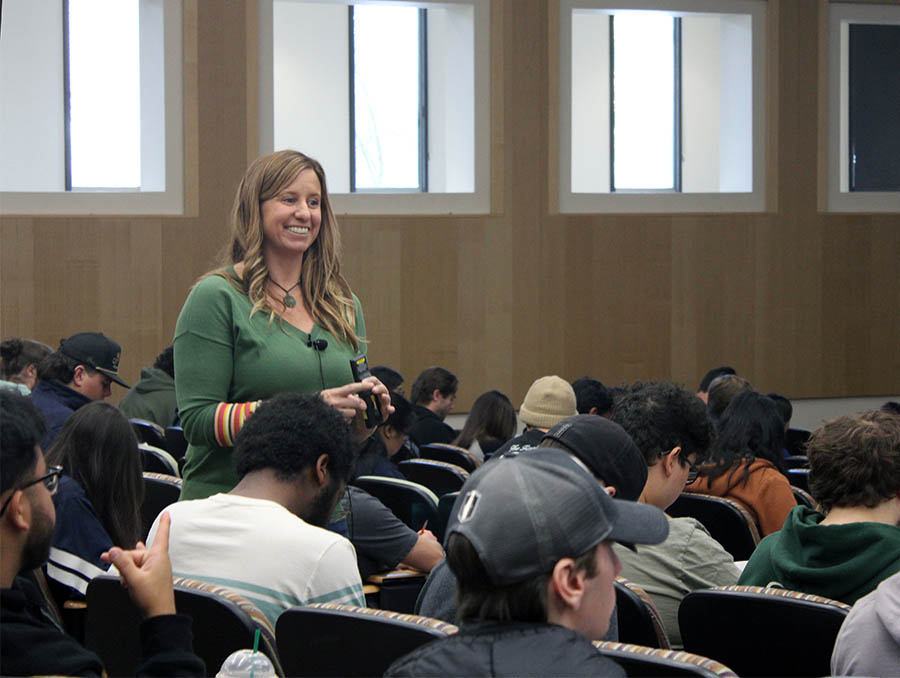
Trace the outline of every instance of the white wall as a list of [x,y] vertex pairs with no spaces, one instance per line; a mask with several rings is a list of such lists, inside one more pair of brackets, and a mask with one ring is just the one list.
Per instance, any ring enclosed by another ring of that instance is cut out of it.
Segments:
[[609,91],[609,15],[601,12],[574,10],[571,15],[572,37],[572,53],[560,55],[564,59],[571,59],[572,75],[572,154],[571,191],[577,193],[607,193],[610,189],[610,164],[609,141],[610,136]]
[[475,137],[474,36],[474,6],[459,5],[455,6],[429,8],[427,12],[428,68],[428,80],[429,192],[473,192],[475,188],[474,168],[475,158],[474,141]]
[[696,192],[716,192],[720,191],[719,170],[720,118],[721,51],[719,17],[701,16],[682,18],[682,156],[684,161],[682,168],[682,190],[687,193]]
[[63,191],[65,186],[64,137],[62,21],[61,0],[7,0],[2,3],[2,38],[0,42],[0,169],[0,191]]
[[721,19],[721,36],[722,52],[721,79],[720,192],[749,192],[753,190],[752,79],[752,50],[751,19],[750,15],[723,15]]

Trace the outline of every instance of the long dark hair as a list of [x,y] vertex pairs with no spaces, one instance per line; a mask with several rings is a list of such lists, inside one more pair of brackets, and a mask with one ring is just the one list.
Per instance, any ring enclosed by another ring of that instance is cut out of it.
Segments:
[[[718,428],[718,436],[713,446],[712,456],[715,466],[704,474],[713,480],[730,471],[728,482],[729,489],[739,484],[745,484],[750,475],[749,464],[757,458],[766,459],[783,472],[784,422],[774,401],[756,392],[741,392],[734,397],[723,413]],[[744,460],[742,476],[735,480],[735,475]]]
[[140,509],[144,492],[141,458],[137,439],[129,421],[119,409],[109,403],[95,401],[80,408],[69,417],[60,434],[47,454],[47,463],[61,465],[66,473],[79,483],[93,507],[100,522],[115,544],[127,549],[133,548],[141,536],[141,520]]
[[475,440],[481,441],[488,439],[498,440],[504,442],[510,439],[515,431],[516,423],[515,411],[508,397],[503,392],[492,390],[482,394],[475,400],[462,430],[453,443],[459,447],[469,448]]

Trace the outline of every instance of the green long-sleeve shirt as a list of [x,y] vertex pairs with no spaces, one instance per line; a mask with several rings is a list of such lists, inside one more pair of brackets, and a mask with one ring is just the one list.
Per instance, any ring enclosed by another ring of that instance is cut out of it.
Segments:
[[[238,481],[232,462],[232,448],[220,446],[215,437],[215,414],[219,403],[240,403],[269,398],[281,392],[309,392],[340,386],[353,381],[349,360],[358,353],[316,324],[309,334],[276,318],[270,325],[268,313],[258,312],[250,318],[250,299],[221,276],[210,276],[200,281],[191,291],[177,320],[174,344],[177,401],[188,446],[181,499],[201,498],[232,489]],[[361,304],[355,296],[355,332],[361,339],[366,335]],[[318,352],[309,342],[325,339],[328,347]],[[365,353],[365,344],[361,343],[359,353]]]

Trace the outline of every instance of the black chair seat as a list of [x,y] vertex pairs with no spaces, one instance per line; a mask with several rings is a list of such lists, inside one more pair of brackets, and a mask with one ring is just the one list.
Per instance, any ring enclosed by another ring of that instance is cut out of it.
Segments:
[[165,429],[166,450],[177,460],[181,460],[185,456],[188,444],[182,427],[178,426],[170,426]]
[[809,491],[809,469],[805,468],[793,468],[787,470],[787,476],[790,483],[792,485],[800,488],[807,492]]
[[142,530],[142,539],[146,540],[150,529],[157,516],[168,506],[178,501],[182,485],[181,479],[170,475],[150,472],[143,472],[144,488],[144,498],[141,506]]
[[310,606],[290,608],[279,616],[276,626],[276,634],[279,652],[287,676],[381,676],[392,662],[425,643],[456,632],[456,626],[428,618],[349,606],[326,604],[315,604]]
[[[281,676],[271,625],[257,608],[237,594],[226,589],[188,580],[175,580],[174,586],[177,611],[192,616],[193,650],[206,664],[207,675],[214,676],[228,656],[236,650],[253,647],[255,633],[258,627],[261,631],[260,649],[272,660]],[[141,615],[116,576],[102,575],[91,580],[86,593],[87,611],[85,645],[100,656],[109,676],[133,676],[140,657],[140,644],[139,627]]]
[[710,658],[679,651],[652,648],[638,645],[604,641],[593,641],[594,645],[601,654],[614,660],[624,669],[629,678],[655,678],[661,676],[680,678],[698,677],[703,678],[738,678],[737,674],[728,667]]
[[466,470],[454,464],[430,459],[415,459],[401,462],[397,465],[407,479],[429,488],[439,497],[451,492],[460,490],[470,474]]
[[381,501],[388,508],[393,512],[395,516],[413,530],[418,531],[427,521],[429,525],[439,524],[438,503],[438,498],[432,491],[425,487],[411,481],[379,476],[360,476],[352,481],[351,484],[364,490]]
[[715,659],[730,667],[741,676],[830,676],[830,659],[838,631],[850,609],[848,605],[825,598],[782,589],[744,586],[729,586],[696,591],[687,594],[680,604],[678,615],[684,650]]
[[473,472],[476,468],[476,464],[474,458],[463,448],[453,445],[436,443],[419,446],[420,458],[447,462],[458,466],[469,472]]
[[143,471],[170,475],[175,476],[180,476],[180,472],[177,461],[173,458],[164,450],[155,447],[147,443],[140,443],[139,447],[142,459],[142,467]]
[[621,577],[617,577],[615,581],[616,599],[616,609],[618,624],[618,637],[620,642],[669,650],[671,646],[658,612],[647,594],[641,588]]
[[156,423],[145,419],[133,418],[129,420],[136,435],[139,443],[146,443],[163,450],[167,449],[165,434],[165,430]]
[[693,517],[703,524],[714,538],[737,560],[748,560],[760,539],[758,530],[752,518],[747,511],[736,502],[725,498],[705,494],[685,492],[667,509],[667,513],[674,517]]
[[442,495],[439,500],[438,505],[439,520],[433,531],[438,540],[443,543],[452,513],[452,509],[460,492],[456,491]]

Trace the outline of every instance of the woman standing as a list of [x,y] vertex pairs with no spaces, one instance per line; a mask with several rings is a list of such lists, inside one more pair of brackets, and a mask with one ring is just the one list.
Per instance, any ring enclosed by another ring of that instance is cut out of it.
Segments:
[[355,354],[364,353],[365,326],[361,306],[340,271],[340,236],[328,196],[324,172],[318,162],[298,152],[286,150],[262,156],[250,165],[240,184],[232,212],[232,238],[222,265],[205,275],[192,289],[177,321],[174,344],[178,406],[188,444],[182,499],[200,498],[231,489],[238,480],[231,466],[231,450],[236,434],[261,401],[283,391],[321,391],[326,402],[340,409],[347,419],[356,418],[355,429],[361,439],[366,436],[357,414],[366,407],[356,393],[371,388],[380,398],[384,417],[390,413],[390,400],[386,388],[373,378],[354,384],[349,362]]

